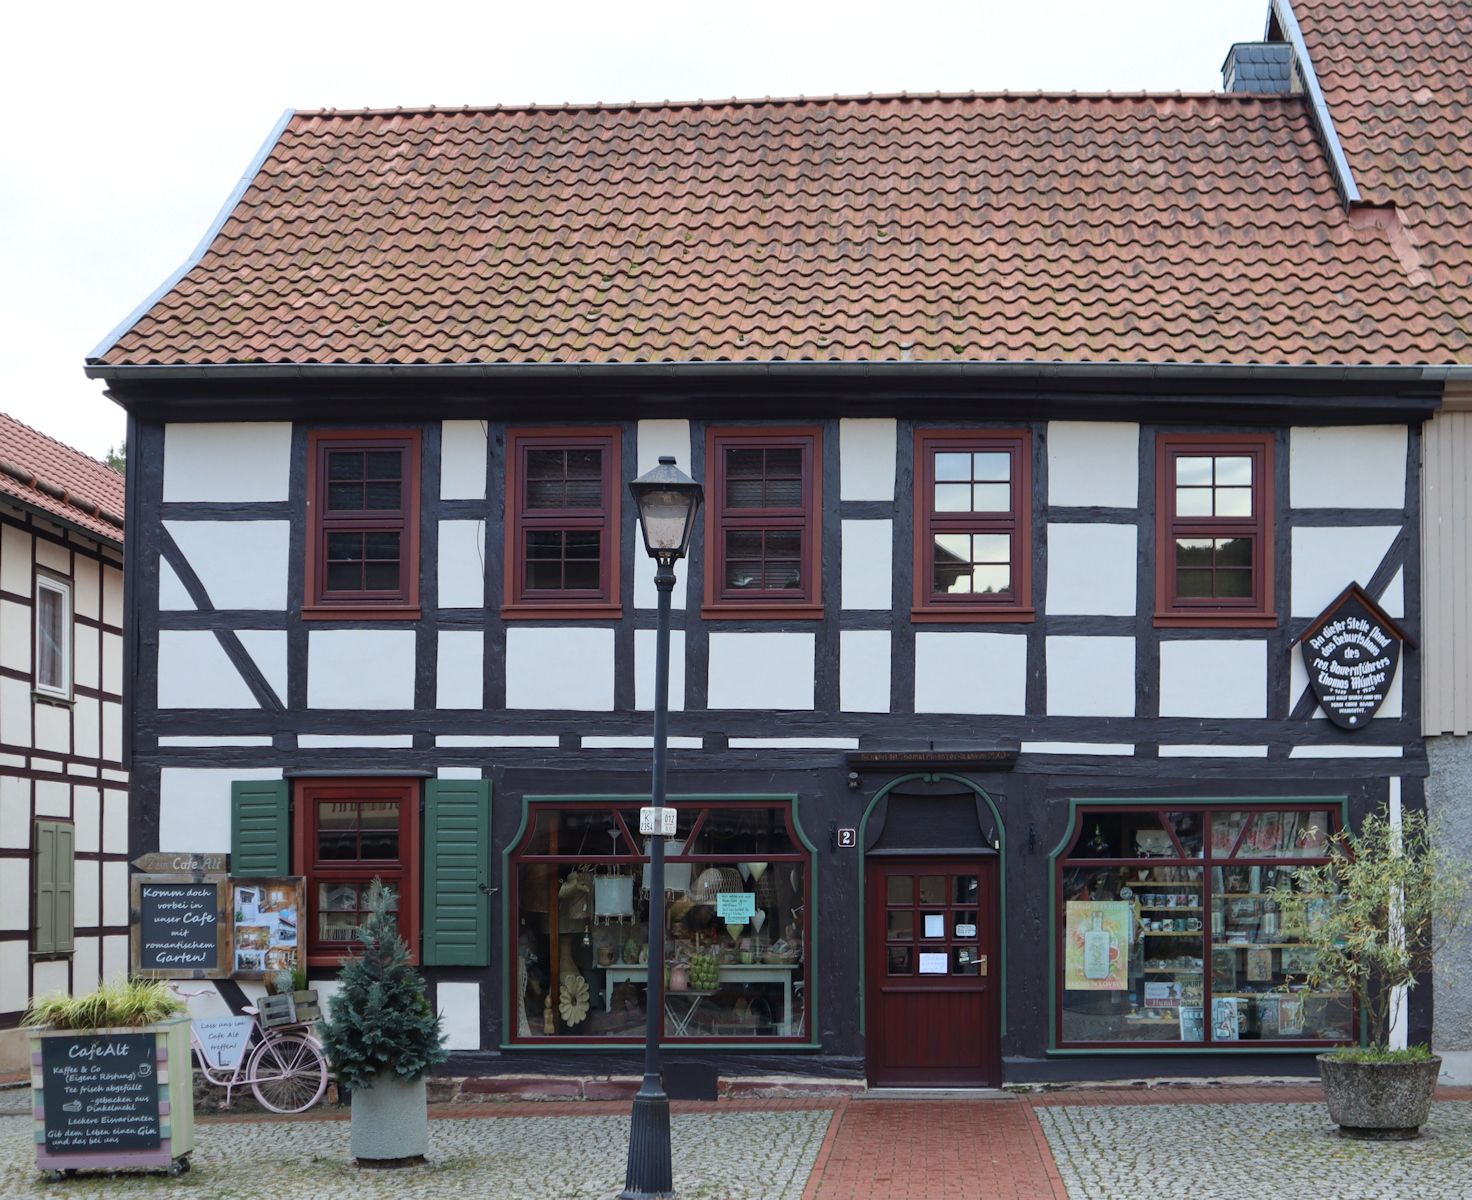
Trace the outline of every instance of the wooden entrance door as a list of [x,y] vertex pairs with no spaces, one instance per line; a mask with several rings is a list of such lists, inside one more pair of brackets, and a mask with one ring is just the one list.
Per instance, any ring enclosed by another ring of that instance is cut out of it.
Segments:
[[1000,1055],[997,890],[996,859],[869,858],[866,870],[866,1016],[868,1079],[872,1086],[931,1087],[1000,1086]]

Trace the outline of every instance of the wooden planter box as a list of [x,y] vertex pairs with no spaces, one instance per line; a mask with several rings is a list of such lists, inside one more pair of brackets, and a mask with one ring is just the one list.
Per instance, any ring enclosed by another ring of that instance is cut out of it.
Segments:
[[51,1172],[147,1166],[167,1168],[173,1175],[188,1170],[188,1156],[195,1147],[190,1018],[184,1014],[152,1026],[81,1031],[38,1028],[30,1031],[34,1129],[38,1168]]
[[321,1013],[318,1001],[318,993],[314,988],[285,993],[274,994],[263,997],[257,1004],[261,1026],[268,1029],[291,1024],[310,1024],[320,1019]]

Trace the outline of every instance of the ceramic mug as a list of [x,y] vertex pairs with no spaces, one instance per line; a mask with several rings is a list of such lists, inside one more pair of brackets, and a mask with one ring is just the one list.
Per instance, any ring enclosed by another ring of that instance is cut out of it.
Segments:
[[1186,920],[1186,927],[1188,931],[1200,931],[1202,928],[1202,922],[1200,918],[1193,917]]

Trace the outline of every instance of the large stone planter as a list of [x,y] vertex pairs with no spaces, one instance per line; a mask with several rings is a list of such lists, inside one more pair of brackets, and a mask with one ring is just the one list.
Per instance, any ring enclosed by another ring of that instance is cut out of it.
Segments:
[[1442,1061],[1436,1055],[1425,1061],[1405,1063],[1364,1063],[1339,1060],[1332,1055],[1320,1055],[1317,1059],[1330,1115],[1344,1136],[1376,1140],[1406,1140],[1418,1137],[1420,1127],[1428,1120],[1431,1102]]
[[351,1151],[359,1166],[378,1167],[407,1166],[422,1162],[427,1152],[428,1132],[426,1081],[423,1077],[413,1082],[406,1082],[391,1072],[376,1075],[372,1088],[353,1089],[351,1099]]

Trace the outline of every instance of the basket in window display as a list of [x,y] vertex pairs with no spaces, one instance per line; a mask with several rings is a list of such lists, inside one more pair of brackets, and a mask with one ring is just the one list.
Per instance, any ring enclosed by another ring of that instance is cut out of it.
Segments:
[[733,867],[713,866],[702,872],[695,880],[688,893],[688,898],[696,904],[716,905],[719,893],[740,892],[745,890],[740,873]]

